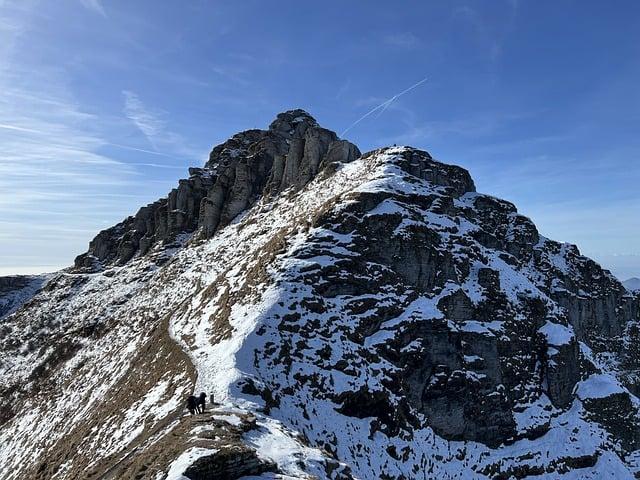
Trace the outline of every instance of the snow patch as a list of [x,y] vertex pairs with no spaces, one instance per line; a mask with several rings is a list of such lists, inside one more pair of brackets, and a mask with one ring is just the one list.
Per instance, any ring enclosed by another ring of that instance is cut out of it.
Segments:
[[543,327],[538,330],[547,340],[548,344],[556,346],[567,345],[575,340],[575,335],[572,326],[566,326],[553,322],[547,321]]
[[217,453],[217,449],[210,449],[199,447],[192,447],[184,452],[172,462],[166,475],[165,480],[190,480],[189,478],[183,475],[186,469],[197,460],[202,457]]
[[628,393],[627,390],[622,387],[613,375],[604,373],[605,374],[594,374],[582,381],[578,383],[576,391],[577,396],[582,400],[589,399],[598,399],[605,398],[612,395]]

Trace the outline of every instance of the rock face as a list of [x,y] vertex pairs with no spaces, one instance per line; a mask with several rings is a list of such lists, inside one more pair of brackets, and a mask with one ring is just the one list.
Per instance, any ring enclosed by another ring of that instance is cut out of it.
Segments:
[[258,458],[254,451],[245,447],[236,447],[234,448],[227,448],[210,455],[204,456],[199,458],[185,470],[184,476],[192,480],[207,480],[211,479],[228,480],[233,480],[252,475],[259,475],[263,473],[276,470],[275,464],[271,464]]
[[339,140],[335,133],[320,127],[308,113],[302,110],[292,110],[278,115],[267,130],[250,130],[239,133],[213,149],[204,168],[190,168],[190,178],[181,180],[177,188],[172,190],[168,196],[142,208],[133,217],[129,217],[114,227],[100,232],[90,244],[88,252],[76,258],[75,265],[76,269],[95,270],[109,264],[123,265],[137,254],[144,255],[156,243],[171,244],[179,234],[193,232],[200,227],[201,234],[208,239],[220,228],[227,225],[264,195],[273,196],[284,190],[297,191],[305,185],[325,166],[331,163],[352,161],[360,155],[359,148],[345,140]]
[[[600,344],[621,334],[627,325],[638,318],[639,305],[611,275],[573,248],[541,237],[529,219],[518,214],[513,204],[476,193],[472,182],[465,170],[435,162],[424,152],[406,148],[381,150],[363,157],[363,161],[381,162],[379,178],[348,193],[341,205],[316,218],[311,226],[319,233],[308,237],[304,247],[289,253],[299,267],[284,272],[283,310],[298,313],[283,316],[275,331],[269,335],[255,368],[270,365],[260,375],[281,383],[286,371],[297,372],[305,361],[312,364],[310,350],[332,352],[339,346],[340,354],[329,355],[337,364],[329,362],[307,374],[315,380],[307,385],[309,397],[328,397],[342,406],[339,412],[360,418],[377,417],[376,429],[394,435],[426,423],[441,437],[450,440],[479,442],[493,447],[522,438],[539,437],[549,430],[549,424],[520,425],[514,412],[542,401],[550,411],[568,408],[574,398],[573,391],[582,377],[580,341],[588,345]],[[325,386],[332,383],[332,369],[340,370],[356,384],[348,391],[333,396]],[[300,389],[301,381],[289,373],[293,390]],[[268,385],[269,391],[288,391],[273,384]],[[269,343],[288,347],[272,350],[266,347]],[[375,387],[368,378],[385,379]],[[338,331],[347,338],[335,337]]]
[[[631,479],[640,475],[640,299],[574,246],[549,240],[510,203],[478,192],[467,170],[434,160],[428,153],[409,147],[384,148],[360,156],[356,148],[318,125],[302,110],[281,114],[267,130],[247,130],[213,149],[209,161],[168,197],[98,237],[73,271],[60,272],[24,305],[3,320],[0,337],[0,478],[121,479],[235,478],[269,472],[289,478],[350,479],[388,479],[441,478],[476,479],[538,478]],[[185,396],[192,391],[212,393],[219,405],[205,416],[191,417],[181,411]],[[192,232],[195,240],[187,242],[180,234]]]

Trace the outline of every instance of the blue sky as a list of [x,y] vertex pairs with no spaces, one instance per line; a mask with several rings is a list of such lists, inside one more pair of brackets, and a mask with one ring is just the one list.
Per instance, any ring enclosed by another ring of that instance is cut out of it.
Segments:
[[210,148],[240,130],[268,125],[278,111],[299,107],[308,110],[324,126],[340,133],[369,110],[426,77],[427,81],[353,127],[345,136],[364,150],[395,143],[422,147],[441,160],[469,168],[479,190],[513,201],[550,238],[571,242],[623,278],[640,275],[640,134],[640,2],[494,0],[490,1],[340,2],[263,2],[76,0],[0,0],[0,274],[57,269],[70,264],[96,232],[135,212],[141,206],[167,193],[191,166],[203,164]]

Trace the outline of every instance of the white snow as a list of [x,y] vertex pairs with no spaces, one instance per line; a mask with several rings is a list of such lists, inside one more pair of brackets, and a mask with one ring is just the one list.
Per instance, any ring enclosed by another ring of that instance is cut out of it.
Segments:
[[494,336],[502,330],[503,326],[503,322],[499,321],[484,322],[472,320],[462,322],[459,327],[462,331],[490,336]]
[[213,414],[212,418],[219,421],[223,421],[235,426],[239,426],[243,423],[241,418],[236,415],[227,415]]
[[514,413],[514,418],[516,422],[518,432],[522,433],[530,430],[550,423],[551,419],[560,413],[552,404],[546,394],[542,394],[535,402],[522,409],[517,409]]
[[544,326],[537,330],[546,337],[547,341],[550,345],[560,346],[569,344],[576,339],[575,338],[572,326],[566,326],[553,322],[547,321]]
[[10,292],[5,293],[0,296],[0,320],[14,312],[35,295],[36,292],[45,285],[48,280],[54,275],[52,274],[43,274],[30,276],[25,286]]
[[283,426],[276,420],[263,417],[260,422],[261,429],[248,432],[244,437],[248,444],[254,447],[260,457],[274,461],[288,475],[307,477],[306,472],[301,468],[301,464],[308,462],[319,462],[324,458],[319,450],[303,446],[299,441],[295,440],[293,432],[285,432]]
[[576,393],[579,398],[583,400],[588,399],[596,399],[605,398],[614,394],[629,393],[626,389],[622,387],[613,375],[604,373],[605,374],[593,374],[583,381],[579,382],[576,388]]
[[165,480],[189,480],[189,478],[183,475],[184,471],[199,458],[206,456],[215,454],[218,450],[198,447],[191,447],[184,452],[172,462],[166,474]]

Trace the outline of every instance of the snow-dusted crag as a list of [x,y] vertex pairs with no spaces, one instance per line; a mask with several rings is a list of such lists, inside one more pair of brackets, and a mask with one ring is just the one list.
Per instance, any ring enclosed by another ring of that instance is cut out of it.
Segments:
[[320,127],[308,113],[301,109],[280,113],[267,130],[250,130],[239,133],[213,149],[204,168],[190,168],[190,178],[181,180],[178,187],[170,192],[168,196],[140,209],[136,215],[101,233],[90,244],[89,251],[76,259],[75,266],[80,270],[98,269],[109,264],[124,264],[136,254],[144,254],[156,243],[173,241],[177,234],[199,230],[202,236],[211,237],[218,229],[227,225],[260,198],[273,196],[285,190],[294,192],[306,184],[327,164],[338,161],[349,162],[361,155],[356,146],[338,138],[335,133]]
[[[640,473],[639,299],[608,272],[581,254],[575,246],[546,239],[511,203],[478,192],[466,170],[436,161],[425,152],[407,147],[385,148],[361,155],[356,147],[319,126],[305,111],[280,113],[269,129],[244,131],[213,150],[208,162],[164,198],[96,237],[74,267],[56,274],[20,307],[0,320],[1,359],[0,477],[10,479],[91,479],[324,478],[328,479],[533,478],[634,478]],[[213,393],[220,405],[198,418],[183,415],[184,398],[193,391]]]

